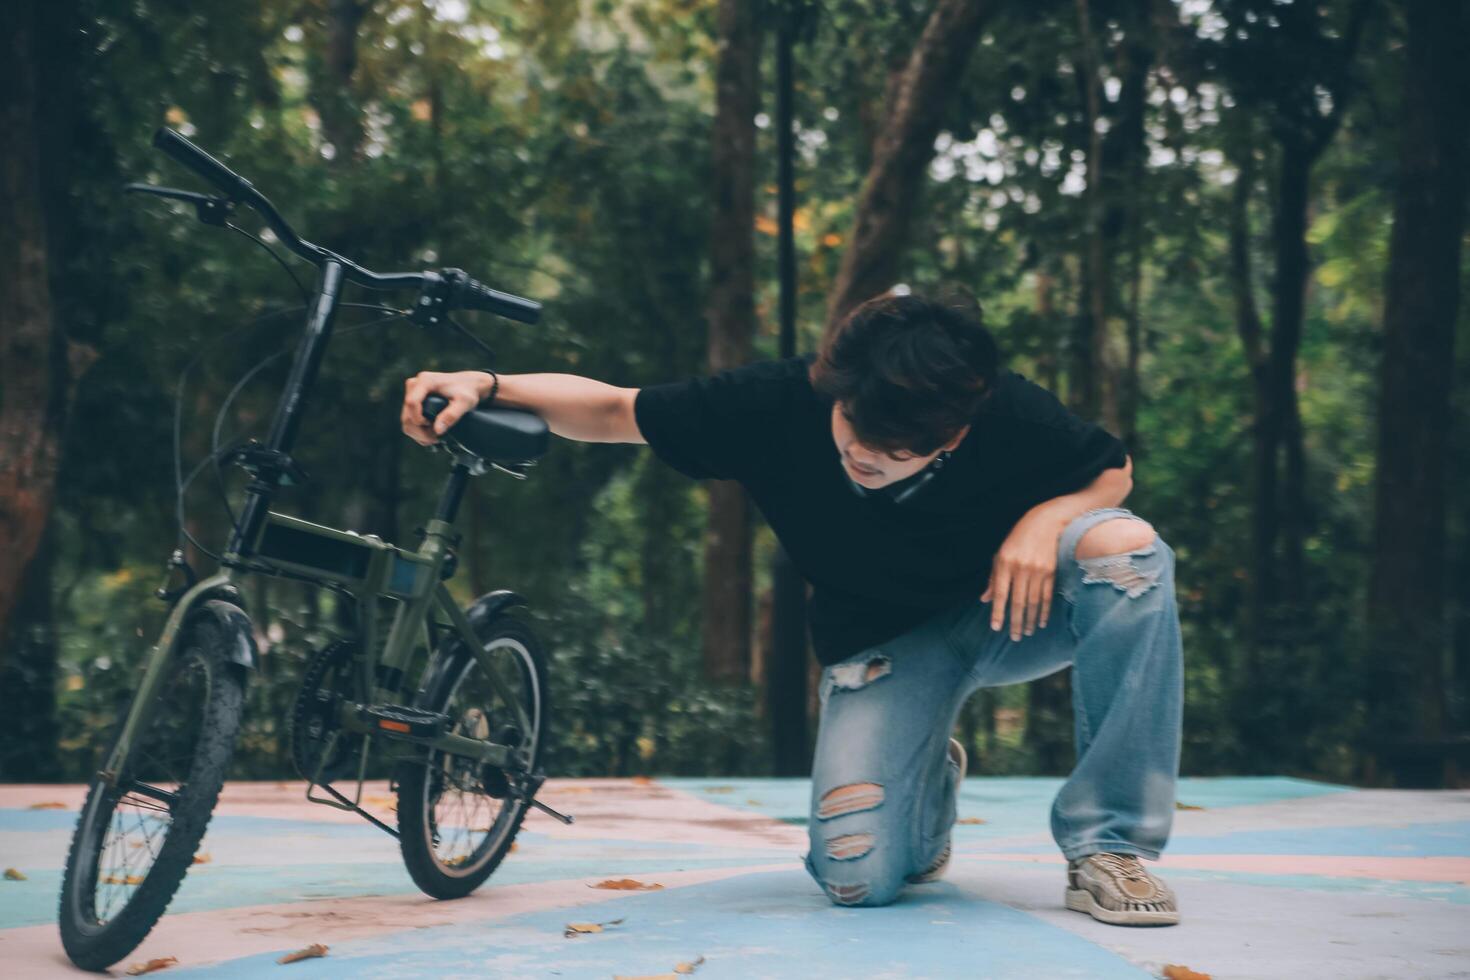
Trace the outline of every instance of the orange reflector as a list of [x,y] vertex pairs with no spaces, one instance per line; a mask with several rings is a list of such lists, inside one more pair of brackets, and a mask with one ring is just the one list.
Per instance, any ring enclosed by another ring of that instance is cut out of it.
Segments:
[[384,719],[379,721],[379,727],[385,729],[406,733],[411,731],[410,725],[406,723]]

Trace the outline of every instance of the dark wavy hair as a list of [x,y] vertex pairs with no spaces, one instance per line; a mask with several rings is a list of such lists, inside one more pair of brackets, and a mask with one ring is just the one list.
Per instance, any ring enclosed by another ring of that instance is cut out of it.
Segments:
[[808,374],[815,391],[840,403],[859,440],[872,450],[927,455],[937,450],[973,419],[994,388],[1001,367],[999,348],[983,323],[980,305],[970,296],[955,292],[933,300],[916,294],[896,295],[886,292],[859,305],[824,337]]

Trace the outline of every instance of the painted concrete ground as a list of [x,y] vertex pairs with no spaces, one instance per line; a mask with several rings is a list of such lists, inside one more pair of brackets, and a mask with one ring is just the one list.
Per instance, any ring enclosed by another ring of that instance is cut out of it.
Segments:
[[[1171,928],[1110,927],[1062,907],[1065,867],[1047,832],[1047,812],[1060,780],[971,778],[963,786],[960,816],[954,856],[944,881],[909,888],[895,905],[875,909],[834,907],[801,868],[810,786],[806,780],[550,780],[541,792],[547,803],[578,817],[569,827],[533,811],[506,862],[474,896],[438,903],[415,891],[391,838],[354,816],[304,802],[302,783],[229,783],[202,847],[211,860],[193,867],[166,917],[137,951],[112,971],[154,957],[178,957],[165,976],[255,977],[287,970],[290,977],[608,977],[662,974],[701,958],[695,978],[1149,977],[1176,963],[1216,977],[1470,977],[1470,792],[1367,791],[1286,779],[1182,779],[1173,839],[1157,866],[1179,895],[1183,922]],[[0,880],[0,977],[77,976],[61,952],[54,919],[61,871],[82,787],[0,785],[0,865],[23,871],[26,881]],[[277,957],[315,942],[329,945],[328,956],[280,967]],[[621,876],[664,886],[659,891],[627,892],[588,887]],[[369,783],[368,804],[391,820],[386,786]],[[614,921],[600,933],[565,937],[568,923]]]

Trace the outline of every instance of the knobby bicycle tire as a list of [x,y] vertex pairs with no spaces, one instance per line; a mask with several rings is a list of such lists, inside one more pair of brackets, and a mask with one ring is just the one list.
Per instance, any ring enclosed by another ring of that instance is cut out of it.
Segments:
[[[451,869],[436,857],[432,836],[434,804],[428,799],[435,763],[442,759],[442,753],[428,753],[429,766],[422,760],[404,764],[399,771],[397,809],[400,848],[407,870],[422,892],[439,899],[459,898],[471,893],[491,875],[509,851],[530,806],[518,800],[505,798],[500,812],[486,831],[486,839],[476,849],[473,860]],[[529,768],[534,772],[545,748],[550,715],[546,655],[530,626],[518,618],[503,614],[484,618],[478,601],[466,613],[485,647],[501,639],[513,641],[519,667],[534,687],[539,708],[533,722],[536,728]],[[445,711],[448,700],[466,673],[479,663],[457,638],[435,656],[449,658],[447,664],[431,665],[431,685],[425,690],[421,706],[432,711]]]
[[[178,638],[178,653],[171,670],[185,670],[193,660],[203,665],[207,678],[200,731],[177,802],[172,806],[166,833],[152,865],[120,909],[105,921],[98,920],[95,904],[100,852],[119,801],[126,796],[93,775],[69,848],[60,895],[59,925],[64,951],[78,967],[103,971],[136,949],[162,917],[194,859],[218,799],[236,741],[243,711],[245,670],[226,654],[244,616],[242,612],[228,624],[202,609],[190,614]],[[141,733],[121,768],[125,772],[137,762],[147,732]],[[122,725],[120,719],[111,741],[114,746]]]

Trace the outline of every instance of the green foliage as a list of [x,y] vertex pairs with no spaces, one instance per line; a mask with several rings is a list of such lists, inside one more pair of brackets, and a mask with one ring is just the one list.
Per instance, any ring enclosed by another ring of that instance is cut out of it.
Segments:
[[[547,303],[546,322],[532,329],[466,316],[495,349],[502,372],[566,371],[634,387],[703,371],[715,21],[711,0],[604,3],[406,0],[372,4],[357,29],[356,68],[346,79],[328,57],[330,3],[168,4],[152,0],[80,0],[87,56],[78,63],[69,219],[68,325],[101,355],[80,386],[64,453],[55,528],[63,778],[84,775],[164,614],[150,595],[174,542],[171,404],[178,371],[208,347],[184,395],[185,469],[209,451],[214,411],[251,364],[286,351],[243,389],[223,425],[225,438],[263,433],[300,326],[299,314],[275,316],[228,338],[226,332],[299,303],[296,287],[246,238],[195,224],[183,209],[116,193],[126,179],[194,187],[197,182],[147,145],[156,124],[176,125],[252,179],[305,235],[376,269],[452,266]],[[1160,8],[1179,20],[1160,37],[1145,110],[1149,156],[1130,210],[1142,231],[1114,267],[1125,297],[1137,269],[1141,392],[1129,506],[1155,524],[1176,550],[1186,654],[1185,771],[1199,773],[1280,771],[1345,780],[1354,777],[1373,662],[1359,641],[1371,539],[1374,399],[1395,156],[1396,24],[1389,16],[1366,35],[1341,131],[1315,169],[1311,278],[1298,378],[1307,460],[1309,600],[1274,624],[1280,643],[1247,661],[1244,620],[1250,562],[1252,394],[1230,289],[1227,226],[1237,161],[1255,153],[1250,245],[1256,287],[1268,316],[1272,134],[1323,111],[1313,86],[1347,6],[1221,0]],[[700,679],[698,618],[705,493],[635,447],[557,443],[526,484],[493,475],[477,482],[465,507],[459,598],[507,587],[524,593],[552,654],[554,733],[547,769],[559,775],[764,772],[766,725],[753,689],[712,687]],[[916,289],[956,282],[975,292],[1013,365],[1063,393],[1083,277],[1086,127],[1074,4],[999,4],[955,94],[917,212],[905,276]],[[347,333],[378,314],[345,310],[297,449],[314,482],[280,497],[277,509],[410,543],[444,474],[443,460],[405,441],[395,421],[403,379],[424,368],[483,367],[482,354],[451,336],[389,323]],[[796,93],[800,349],[816,344],[893,69],[906,58],[930,5],[836,0],[807,6]],[[335,632],[330,600],[276,583],[251,588],[266,664],[251,685],[237,775],[288,776],[283,724],[307,657]],[[977,696],[961,719],[973,736],[971,772],[1031,772],[1022,688]],[[757,130],[758,357],[776,354],[774,127]],[[229,529],[207,472],[189,496],[189,530],[216,549]],[[1261,19],[1270,15],[1315,38],[1304,49]],[[1455,446],[1460,474],[1470,471],[1464,424]],[[775,75],[768,43],[760,75],[767,92]],[[408,301],[354,291],[354,302]],[[1099,24],[1118,5],[1093,3]]]

